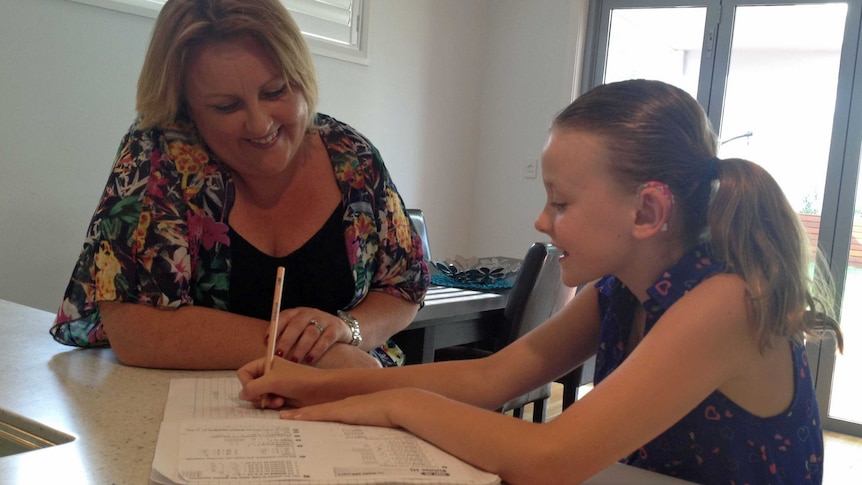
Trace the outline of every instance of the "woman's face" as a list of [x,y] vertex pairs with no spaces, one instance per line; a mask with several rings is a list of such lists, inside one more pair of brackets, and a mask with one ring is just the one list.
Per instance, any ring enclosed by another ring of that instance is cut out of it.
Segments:
[[561,254],[559,259],[563,282],[568,286],[578,286],[608,274],[618,274],[618,265],[625,260],[632,241],[631,230],[637,214],[635,194],[622,191],[614,181],[608,168],[609,155],[604,138],[587,132],[564,128],[556,128],[551,131],[542,155],[542,174],[548,201],[534,224],[537,230],[548,235]]
[[282,70],[259,42],[248,36],[206,44],[194,51],[187,68],[184,89],[191,116],[201,136],[215,155],[239,177],[248,180],[256,178],[270,178],[286,169],[301,145],[307,125],[308,109],[304,94],[297,88],[291,88]]

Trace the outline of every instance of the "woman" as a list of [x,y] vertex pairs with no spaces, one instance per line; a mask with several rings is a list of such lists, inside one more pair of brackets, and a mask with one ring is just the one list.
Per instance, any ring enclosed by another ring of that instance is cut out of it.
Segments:
[[[537,329],[487,358],[380,370],[350,369],[318,370],[277,360],[272,371],[263,376],[263,360],[251,362],[238,371],[244,386],[239,397],[253,402],[272,394],[271,407],[287,403],[297,408],[282,411],[282,418],[402,427],[475,466],[496,473],[508,484],[579,483],[620,459],[631,465],[704,484],[820,484],[823,467],[822,428],[803,341],[828,328],[842,336],[833,318],[823,313],[833,311],[832,294],[813,285],[808,274],[808,243],[799,219],[773,178],[756,164],[741,159],[716,159],[717,140],[700,105],[684,91],[657,81],[634,80],[600,86],[578,98],[555,118],[541,159],[548,201],[534,224],[559,248],[563,283],[582,288],[568,305]],[[486,411],[570,371],[596,354],[595,388],[551,422],[537,425]]]
[[[269,338],[277,338],[276,354],[288,360],[326,367],[394,365],[399,355],[387,338],[410,324],[429,284],[419,238],[411,227],[401,199],[373,145],[351,127],[316,111],[317,87],[311,57],[297,26],[278,0],[168,0],[159,14],[138,84],[137,108],[140,115],[122,142],[115,165],[88,232],[87,238],[51,333],[65,344],[87,346],[110,344],[121,361],[134,366],[201,369],[234,368],[264,353]],[[287,267],[279,335],[266,335],[277,265]]]

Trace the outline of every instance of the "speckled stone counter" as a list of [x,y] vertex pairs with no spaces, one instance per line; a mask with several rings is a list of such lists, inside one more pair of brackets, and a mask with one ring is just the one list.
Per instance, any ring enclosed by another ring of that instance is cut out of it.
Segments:
[[236,375],[231,371],[169,371],[137,368],[120,365],[111,349],[77,349],[56,343],[48,332],[54,316],[46,312],[0,300],[0,357],[3,365],[0,374],[0,407],[75,437],[70,443],[0,458],[0,484],[147,484],[170,381],[174,378],[210,375],[214,377]]
[[[0,458],[0,484],[99,484],[143,485],[149,483],[149,474],[171,378],[235,376],[234,371],[171,371],[136,368],[121,365],[110,349],[77,349],[57,344],[48,333],[54,316],[47,312],[0,300],[0,408],[33,420],[75,437],[73,442]],[[586,482],[593,485],[622,484],[662,485],[688,483],[616,463]]]

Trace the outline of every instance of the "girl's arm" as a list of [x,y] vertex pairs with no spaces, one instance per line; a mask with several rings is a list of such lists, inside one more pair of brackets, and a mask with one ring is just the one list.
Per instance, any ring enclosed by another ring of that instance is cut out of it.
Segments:
[[[713,391],[739,378],[761,362],[762,356],[750,333],[744,302],[744,285],[736,276],[720,275],[705,281],[674,305],[615,372],[557,418],[546,424],[534,424],[474,408],[446,397],[417,389],[395,390],[347,399],[339,402],[284,412],[286,418],[341,421],[351,423],[402,427],[474,465],[500,475],[505,482],[513,484],[579,483],[641,446],[674,424]],[[396,372],[374,371],[366,375],[374,383],[350,387],[351,395],[374,389],[410,385],[410,379],[400,379],[411,370],[403,367],[404,372],[387,386],[385,377],[396,377]],[[434,391],[446,390],[453,399],[477,395],[488,390],[481,379],[467,380],[452,376],[461,385],[471,383],[478,387],[459,390],[439,385]],[[512,377],[493,374],[484,378],[504,385]],[[425,387],[424,372],[413,372],[417,384]],[[442,365],[431,364],[424,369],[444,369]]]
[[[594,351],[598,334],[598,312],[594,288],[580,293],[556,315],[535,330],[499,352],[482,359],[442,362],[424,365],[413,365],[379,371],[343,370],[320,372],[279,360],[275,364],[275,371],[263,376],[263,358],[252,362],[239,370],[239,376],[244,385],[242,398],[254,401],[266,393],[284,397],[291,406],[301,406],[341,399],[348,396],[404,387],[418,387],[485,408],[492,409],[561,375],[587,359]],[[270,401],[278,407],[285,401],[277,397]]]

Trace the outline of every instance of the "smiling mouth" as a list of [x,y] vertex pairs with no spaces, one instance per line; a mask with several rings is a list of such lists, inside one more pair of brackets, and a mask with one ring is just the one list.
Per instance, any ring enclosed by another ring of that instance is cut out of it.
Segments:
[[271,134],[263,138],[253,139],[249,139],[250,142],[256,144],[261,145],[265,145],[270,143],[277,138],[280,132],[281,128],[279,128]]

